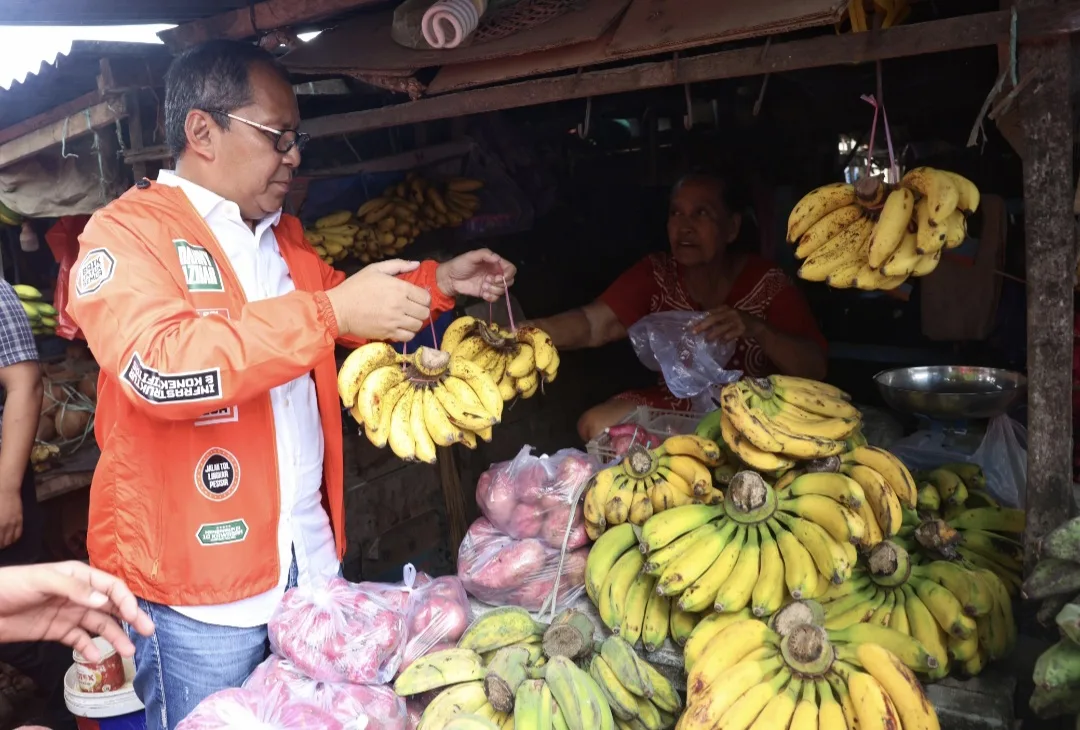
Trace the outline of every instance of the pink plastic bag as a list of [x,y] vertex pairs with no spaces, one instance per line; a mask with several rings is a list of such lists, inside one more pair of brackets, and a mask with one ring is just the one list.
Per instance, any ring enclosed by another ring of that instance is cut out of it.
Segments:
[[283,687],[290,698],[310,703],[330,714],[339,722],[344,730],[406,730],[408,726],[405,701],[396,695],[391,687],[380,685],[357,685],[321,682],[307,678],[302,672],[288,661],[272,655],[256,669],[244,684],[244,688],[257,692],[274,691]]
[[[492,605],[515,605],[534,612],[540,610],[552,590],[559,571],[560,551],[547,546],[543,541],[533,538],[518,540],[504,534],[495,528],[489,520],[482,518],[473,523],[461,544],[458,557],[458,575],[467,592],[479,600]],[[557,606],[564,607],[580,596],[584,586],[584,575],[588,548],[581,548],[567,553],[559,581]]]
[[385,603],[396,610],[406,614],[408,601],[414,592],[432,581],[432,577],[421,571],[417,571],[411,563],[405,566],[403,570],[403,581],[397,584],[370,582],[362,582],[355,584],[358,589],[366,591],[380,598]]
[[283,687],[257,691],[250,689],[227,689],[214,694],[202,701],[195,710],[177,725],[177,730],[287,730],[343,730],[342,724],[323,710],[308,702],[290,697]]
[[406,622],[408,641],[405,651],[402,669],[421,657],[444,648],[453,648],[470,623],[470,609],[467,594],[460,580],[452,575],[434,579],[410,595],[406,610]]
[[551,456],[532,456],[532,447],[526,445],[512,461],[494,464],[478,480],[476,495],[477,503],[484,515],[498,530],[515,539],[539,538],[552,548],[561,549],[569,524],[571,529],[566,549],[574,550],[588,544],[579,497],[583,486],[601,465],[595,458],[574,449],[564,449]]
[[333,578],[326,582],[287,591],[267,627],[273,653],[288,659],[310,678],[328,682],[347,682],[355,684],[382,684],[392,680],[400,665],[406,641],[404,616],[375,595],[341,578]]

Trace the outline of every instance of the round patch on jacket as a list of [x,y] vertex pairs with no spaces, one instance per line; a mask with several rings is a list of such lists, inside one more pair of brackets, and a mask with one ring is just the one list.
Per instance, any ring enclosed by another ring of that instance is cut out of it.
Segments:
[[235,456],[227,450],[215,447],[207,450],[199,460],[194,473],[196,487],[201,495],[212,501],[218,502],[226,500],[236,492],[240,481],[240,466]]
[[75,282],[76,297],[82,297],[96,292],[112,279],[116,266],[116,261],[112,254],[105,248],[96,248],[86,253],[76,275]]

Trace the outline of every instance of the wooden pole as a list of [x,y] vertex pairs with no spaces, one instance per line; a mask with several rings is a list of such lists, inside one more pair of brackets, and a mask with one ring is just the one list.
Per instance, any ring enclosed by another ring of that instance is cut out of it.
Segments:
[[[863,33],[821,36],[771,45],[769,53],[763,57],[760,46],[704,54],[671,61],[651,62],[507,84],[443,95],[385,107],[305,119],[304,130],[315,137],[364,132],[402,125],[507,109],[691,83],[864,62],[994,45],[1009,38],[1012,19],[1010,11],[993,11]],[[1020,13],[1019,36],[1027,40],[1049,36],[1067,38],[1069,33],[1080,31],[1080,0],[1070,0]]]
[[[1034,565],[1038,540],[1074,512],[1072,490],[1072,437],[1073,291],[1077,260],[1073,214],[1072,180],[1071,45],[1068,35],[1021,44],[1019,52],[1020,73],[1034,71],[1040,75],[1020,97],[1020,114],[1026,138],[1023,159],[1023,181],[1027,279],[1028,412],[1026,568]],[[1017,7],[1021,12],[1051,5],[1045,0],[1018,0]]]

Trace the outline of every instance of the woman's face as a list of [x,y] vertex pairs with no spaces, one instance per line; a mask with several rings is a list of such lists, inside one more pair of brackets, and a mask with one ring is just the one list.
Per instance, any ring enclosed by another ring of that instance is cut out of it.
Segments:
[[695,266],[707,264],[721,256],[726,247],[737,238],[741,221],[741,216],[728,210],[722,198],[722,182],[706,178],[689,178],[677,186],[671,197],[667,230],[673,257],[682,266]]

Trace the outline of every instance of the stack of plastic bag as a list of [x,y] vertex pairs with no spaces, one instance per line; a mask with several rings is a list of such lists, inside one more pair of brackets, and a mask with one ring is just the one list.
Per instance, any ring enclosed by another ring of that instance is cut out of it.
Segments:
[[255,689],[227,689],[211,695],[198,705],[195,710],[177,725],[177,730],[302,730],[345,730],[346,726],[332,715],[312,703],[291,695],[284,686]]
[[272,656],[255,670],[244,684],[244,689],[259,693],[284,691],[292,699],[309,703],[330,715],[339,722],[344,730],[406,730],[408,726],[405,702],[393,691],[392,687],[384,685],[361,685],[321,682],[308,678],[296,667],[286,660],[276,656]]

